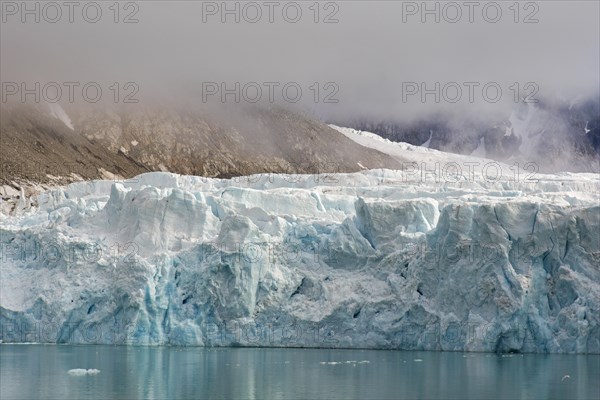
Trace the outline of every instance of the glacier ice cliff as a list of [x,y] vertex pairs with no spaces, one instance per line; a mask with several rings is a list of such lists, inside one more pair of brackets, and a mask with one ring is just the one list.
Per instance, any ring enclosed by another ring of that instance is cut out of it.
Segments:
[[573,353],[600,353],[599,307],[600,257],[600,180],[597,174],[536,175],[536,181],[485,178],[477,170],[474,178],[437,181],[410,171],[373,170],[350,174],[322,175],[261,175],[225,180],[160,173],[144,174],[128,181],[85,181],[42,193],[33,207],[1,216],[0,325],[2,342],[101,343],[144,345],[255,346],[291,346],[474,351]]

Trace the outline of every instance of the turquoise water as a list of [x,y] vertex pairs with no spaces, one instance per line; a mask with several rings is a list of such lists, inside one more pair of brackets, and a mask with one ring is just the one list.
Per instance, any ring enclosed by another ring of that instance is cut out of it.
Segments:
[[[4,345],[0,346],[0,399],[131,399],[136,398],[175,399],[313,399],[381,399],[426,398],[485,399],[600,398],[600,355],[498,355],[494,354],[310,349],[193,348],[51,345]],[[72,376],[67,372],[74,368],[99,369],[98,375]]]

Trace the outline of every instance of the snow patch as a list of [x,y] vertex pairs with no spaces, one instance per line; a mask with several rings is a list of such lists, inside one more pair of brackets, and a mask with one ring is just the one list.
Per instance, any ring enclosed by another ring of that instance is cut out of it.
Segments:
[[51,115],[56,118],[63,122],[66,126],[72,130],[74,130],[74,126],[72,124],[71,120],[67,114],[61,106],[57,103],[47,103],[49,107]]
[[433,134],[430,130],[430,135],[427,141],[422,144],[421,145],[420,147],[426,148],[430,148],[430,144],[432,139]]

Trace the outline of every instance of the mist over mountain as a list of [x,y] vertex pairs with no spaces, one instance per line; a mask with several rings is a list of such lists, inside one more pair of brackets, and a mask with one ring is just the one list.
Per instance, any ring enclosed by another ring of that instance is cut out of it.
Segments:
[[353,127],[357,129],[376,133],[387,139],[454,153],[469,155],[475,152],[481,156],[509,163],[517,163],[522,166],[533,162],[540,172],[596,172],[600,171],[600,97],[570,100],[557,99],[517,104],[511,112],[494,116],[454,115],[446,113],[433,113],[427,117],[416,120],[384,120],[366,119],[335,121],[336,125]]

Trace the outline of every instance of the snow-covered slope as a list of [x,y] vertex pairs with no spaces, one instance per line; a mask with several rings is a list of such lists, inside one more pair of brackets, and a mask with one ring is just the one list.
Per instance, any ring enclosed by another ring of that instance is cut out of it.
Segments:
[[[0,285],[1,339],[6,342],[61,342],[199,345],[295,346],[490,351],[573,352],[599,353],[600,211],[598,200],[600,180],[597,174],[536,175],[533,179],[512,175],[491,177],[480,167],[464,177],[435,177],[436,171],[422,175],[412,170],[373,170],[350,174],[322,175],[260,175],[224,180],[152,172],[124,182],[98,181],[76,183],[40,195],[34,207],[0,219],[2,262]],[[394,150],[404,159],[453,163],[456,156],[400,143]]]
[[404,142],[449,152],[481,156],[511,164],[532,162],[537,164],[541,172],[550,173],[565,172],[600,172],[600,98],[597,94],[591,97],[581,96],[574,98],[556,97],[552,96],[538,99],[534,102],[523,101],[515,104],[510,112],[498,110],[498,114],[485,116],[462,113],[458,115],[439,113],[431,113],[425,116],[402,120],[381,120],[366,118],[358,118],[353,121],[342,120],[338,125],[349,126],[375,133],[396,142]]
[[511,165],[483,157],[485,149],[482,144],[469,156],[444,152],[429,148],[427,142],[421,146],[417,146],[402,142],[395,142],[384,138],[374,133],[333,125],[329,126],[338,131],[348,138],[365,147],[377,150],[393,157],[399,161],[401,170],[409,176],[413,175],[421,180],[454,182],[463,181],[473,182],[482,179],[488,181],[536,182],[539,169],[535,163],[516,162]]

